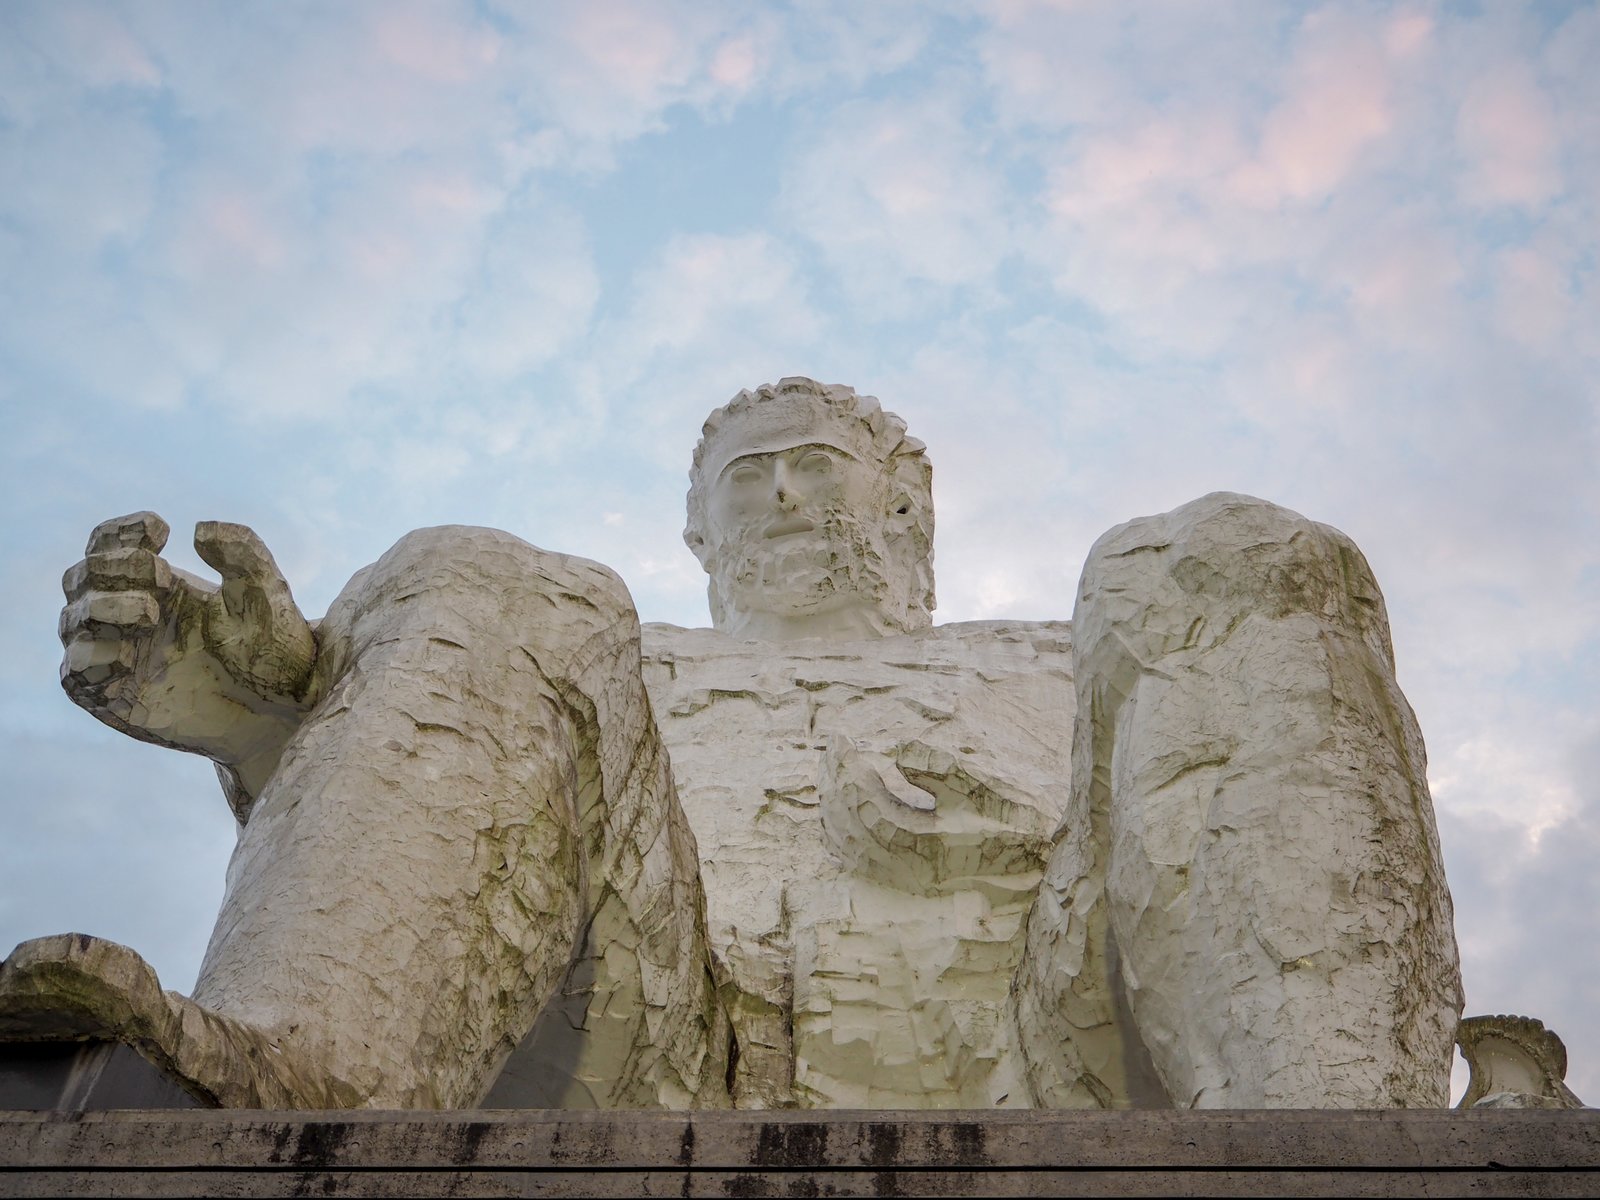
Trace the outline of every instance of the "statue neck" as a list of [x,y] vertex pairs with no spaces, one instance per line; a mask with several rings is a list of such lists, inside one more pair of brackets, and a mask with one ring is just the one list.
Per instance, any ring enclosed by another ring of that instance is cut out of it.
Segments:
[[718,631],[740,639],[771,641],[788,641],[819,636],[835,640],[863,640],[894,635],[903,631],[875,604],[869,601],[860,601],[822,612],[799,615],[787,615],[758,611],[734,611],[726,613],[723,620],[715,624]]

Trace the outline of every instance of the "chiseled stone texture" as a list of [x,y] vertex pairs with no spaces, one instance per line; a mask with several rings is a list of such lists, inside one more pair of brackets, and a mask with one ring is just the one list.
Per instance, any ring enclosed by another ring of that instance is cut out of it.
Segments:
[[638,623],[621,581],[597,563],[543,551],[500,531],[445,526],[412,533],[348,584],[320,626],[319,702],[296,734],[243,831],[229,871],[227,893],[193,998],[197,1003],[281,1034],[307,1057],[336,1067],[369,1107],[454,1107],[473,1104],[552,992],[578,944],[595,943],[605,963],[600,986],[629,993],[615,1017],[628,1023],[631,1056],[606,1083],[608,1104],[685,1107],[717,1103],[725,1044],[707,976],[694,842],[681,815],[639,678]]
[[1459,1107],[1581,1108],[1585,1105],[1565,1083],[1568,1056],[1562,1039],[1536,1019],[1506,1014],[1470,1018],[1461,1022],[1457,1038],[1472,1075]]
[[1021,953],[1023,923],[1066,800],[1073,707],[1070,638],[1063,622],[972,622],[864,641],[806,639],[780,644],[745,642],[713,631],[644,626],[644,676],[700,851],[711,940],[723,973],[723,992],[739,1043],[733,1094],[740,1107],[986,1108],[1029,1105],[1006,998]]
[[301,615],[265,546],[244,526],[202,524],[195,543],[222,585],[183,576],[159,558],[168,527],[149,512],[103,523],[65,580],[63,684],[80,705],[131,735],[213,758],[242,827],[223,905],[192,1001],[166,993],[133,951],[69,935],[24,944],[0,970],[0,1037],[143,1041],[196,1098],[231,1105],[448,1107],[500,1101],[582,1107],[908,1108],[1443,1105],[1461,990],[1417,723],[1396,684],[1383,603],[1362,556],[1343,535],[1257,499],[1221,494],[1113,529],[1093,548],[1072,622],[929,624],[933,605],[931,464],[901,420],[851,389],[793,377],[737,396],[706,421],[691,477],[687,541],[708,571],[716,631],[639,625],[625,587],[609,569],[482,528],[420,529],[355,576],[317,628]]
[[[627,590],[609,569],[484,528],[442,527],[412,532],[349,582],[317,629],[314,673],[300,701],[305,711],[252,803],[235,806],[242,823],[223,902],[192,999],[162,992],[151,969],[127,948],[72,935],[24,943],[0,971],[0,1034],[31,1041],[105,1037],[142,1047],[200,1098],[227,1106],[449,1108],[476,1105],[571,968],[607,1003],[593,1018],[595,1062],[567,1064],[605,1106],[687,1108],[726,1105],[727,1030],[710,970],[696,853],[641,681],[638,623]],[[161,654],[188,663],[198,651],[181,614],[167,625],[114,626],[134,665],[108,668],[106,687],[74,695],[93,710],[109,687],[129,720],[162,681]],[[199,688],[190,706],[228,709],[229,696]],[[119,644],[89,639],[69,645],[68,673],[79,679],[73,648]]]
[[1451,917],[1417,723],[1396,682],[1383,598],[1362,555],[1345,535],[1263,501],[1221,492],[1109,531],[1095,544],[1084,570],[1074,617],[1078,707],[1069,829],[1051,862],[1029,935],[1029,973],[1022,988],[1031,1067],[1041,1103],[1093,1088],[1117,1019],[1093,985],[1109,961],[1166,1090],[1180,1107],[1443,1107],[1462,994]]

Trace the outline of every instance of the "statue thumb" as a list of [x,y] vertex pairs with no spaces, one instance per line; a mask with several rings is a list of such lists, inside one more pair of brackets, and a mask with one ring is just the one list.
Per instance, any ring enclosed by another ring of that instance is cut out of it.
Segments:
[[271,554],[255,531],[241,524],[204,520],[196,524],[194,546],[201,559],[221,574],[223,601],[230,614],[236,617],[243,617],[249,595],[253,592],[267,600],[270,608],[290,598],[288,585]]

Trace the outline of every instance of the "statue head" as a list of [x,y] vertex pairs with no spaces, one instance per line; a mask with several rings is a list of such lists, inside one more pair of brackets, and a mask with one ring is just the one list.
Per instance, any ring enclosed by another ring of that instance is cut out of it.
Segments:
[[740,636],[766,638],[887,635],[928,627],[933,606],[931,467],[922,442],[907,435],[905,421],[848,387],[791,377],[741,393],[707,417],[691,468],[685,540],[708,573],[710,607],[715,628]]

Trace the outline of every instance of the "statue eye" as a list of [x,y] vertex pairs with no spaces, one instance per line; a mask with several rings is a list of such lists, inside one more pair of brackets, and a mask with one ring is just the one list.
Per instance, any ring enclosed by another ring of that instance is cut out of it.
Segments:
[[829,472],[833,465],[832,457],[823,451],[812,451],[803,457],[798,465],[801,470],[813,474],[825,474]]
[[737,467],[731,474],[731,481],[738,485],[747,486],[758,483],[761,477],[760,469],[752,465],[747,464]]

